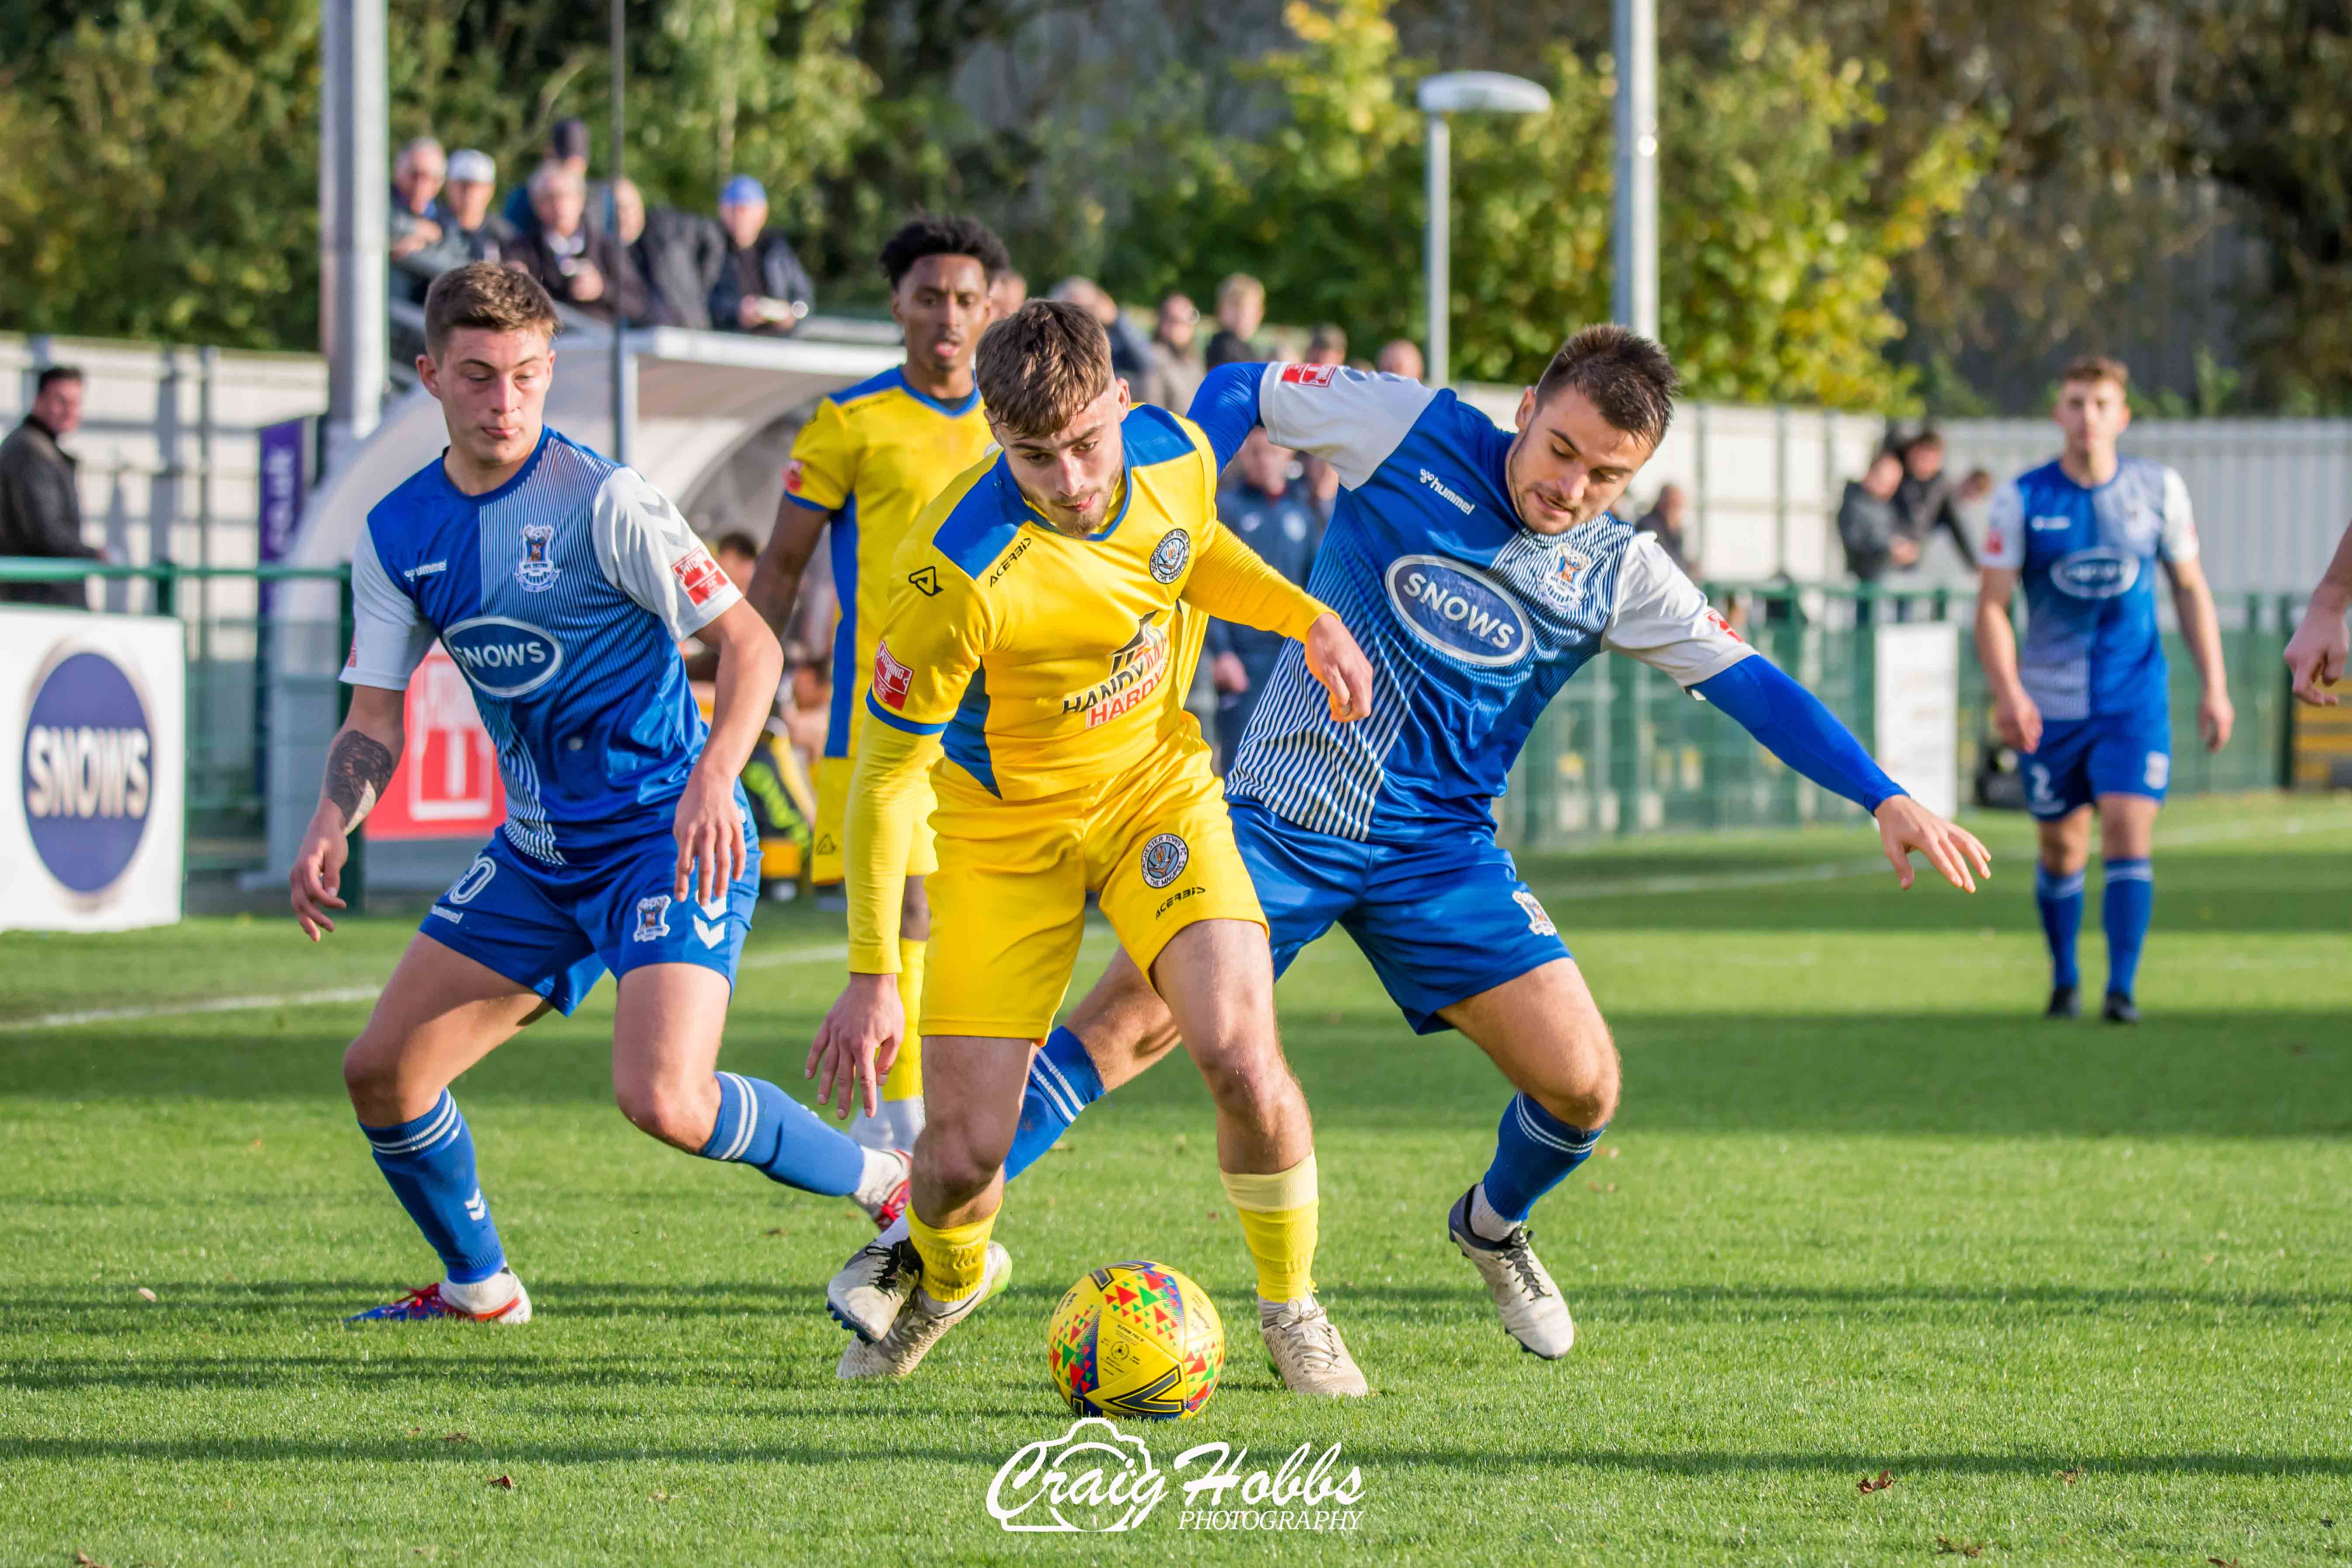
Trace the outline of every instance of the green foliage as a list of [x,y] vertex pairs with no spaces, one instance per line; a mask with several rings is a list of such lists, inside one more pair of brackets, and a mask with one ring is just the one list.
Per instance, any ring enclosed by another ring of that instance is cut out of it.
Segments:
[[[1856,140],[1879,116],[1880,67],[1838,56],[1773,12],[1745,23],[1725,59],[1670,55],[1661,68],[1662,331],[1699,395],[1748,401],[1787,400],[1847,407],[1901,408],[1910,402],[1909,378],[1880,353],[1902,330],[1885,298],[1892,266],[1966,199],[1983,163],[1989,135],[1981,121],[1956,119],[1898,169],[1885,169]],[[1201,288],[1232,267],[1261,275],[1278,319],[1339,321],[1362,342],[1419,332],[1423,169],[1422,122],[1408,85],[1426,68],[1401,56],[1386,0],[1343,0],[1320,7],[1298,1],[1286,14],[1298,44],[1249,69],[1281,97],[1286,121],[1259,138],[1211,131],[1168,138],[1163,121],[1132,133],[1134,211],[1108,249],[1105,270],[1128,289]],[[1453,323],[1458,376],[1499,380],[1532,378],[1567,329],[1610,314],[1612,62],[1555,47],[1541,67],[1556,105],[1542,117],[1459,116],[1454,126]]]

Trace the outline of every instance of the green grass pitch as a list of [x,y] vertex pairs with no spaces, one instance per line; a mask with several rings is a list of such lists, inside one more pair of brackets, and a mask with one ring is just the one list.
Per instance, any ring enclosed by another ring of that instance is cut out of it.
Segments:
[[[900,1387],[841,1386],[821,1283],[866,1231],[853,1211],[661,1149],[625,1126],[609,1100],[609,986],[573,1020],[532,1028],[459,1084],[501,1229],[541,1313],[525,1330],[339,1326],[339,1318],[436,1273],[353,1131],[336,1064],[365,1006],[350,999],[24,1027],[32,1017],[376,984],[413,922],[360,920],[314,951],[284,919],[213,920],[110,939],[0,936],[0,1563],[1084,1563],[1119,1560],[1823,1563],[1918,1562],[1957,1552],[1991,1562],[2265,1564],[2342,1561],[2352,1531],[2352,806],[2267,798],[2180,803],[2163,820],[2139,1028],[2045,1024],[2026,824],[1989,819],[1998,876],[1973,900],[1937,885],[1898,894],[1860,826],[1759,837],[1648,840],[1528,866],[1612,1020],[1626,1060],[1626,1102],[1601,1153],[1537,1210],[1538,1242],[1579,1317],[1577,1350],[1551,1365],[1517,1352],[1443,1231],[1445,1206],[1484,1168],[1504,1087],[1459,1037],[1408,1034],[1343,936],[1311,948],[1280,990],[1286,1043],[1319,1121],[1323,1293],[1379,1391],[1361,1405],[1307,1406],[1275,1388],[1249,1320],[1246,1258],[1217,1184],[1207,1100],[1189,1067],[1172,1061],[1096,1109],[1010,1198],[998,1233],[1015,1257],[1013,1285]],[[1160,1464],[1203,1437],[1248,1445],[1254,1460],[1336,1441],[1362,1475],[1362,1524],[1351,1537],[1182,1531],[1174,1497],[1130,1536],[1012,1536],[985,1512],[988,1482],[1015,1447],[1061,1430],[1044,1368],[1043,1324],[1060,1290],[1087,1267],[1135,1255],[1164,1258],[1203,1282],[1234,1330],[1225,1384],[1198,1423],[1139,1431]],[[835,986],[838,933],[811,911],[763,912],[723,1059],[796,1087],[807,1037]],[[2084,961],[2094,994],[2103,969],[2095,869]]]

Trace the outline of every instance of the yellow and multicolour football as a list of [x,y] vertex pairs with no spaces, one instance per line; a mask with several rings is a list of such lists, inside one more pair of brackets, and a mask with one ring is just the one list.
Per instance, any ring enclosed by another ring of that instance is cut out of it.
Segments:
[[1049,1323],[1047,1342],[1050,1372],[1058,1393],[1075,1414],[1154,1419],[1190,1419],[1207,1404],[1221,1373],[1224,1351],[1223,1324],[1209,1297],[1191,1279],[1161,1264],[1136,1259],[1095,1269],[1076,1281],[1061,1300]]

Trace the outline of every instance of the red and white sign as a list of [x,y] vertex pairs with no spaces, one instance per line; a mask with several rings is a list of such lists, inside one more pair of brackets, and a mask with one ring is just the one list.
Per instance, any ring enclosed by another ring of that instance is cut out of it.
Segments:
[[705,547],[698,543],[685,555],[673,562],[670,568],[693,605],[701,606],[729,585],[730,582]]
[[378,804],[362,826],[368,838],[389,840],[485,837],[503,821],[507,808],[494,745],[479,719],[466,679],[444,649],[436,644],[413,675],[405,694],[405,750]]
[[912,671],[891,654],[885,643],[877,646],[872,682],[874,693],[879,700],[892,709],[903,710],[911,685]]
[[1339,367],[1328,364],[1286,363],[1280,372],[1279,382],[1310,387],[1327,387],[1330,385]]

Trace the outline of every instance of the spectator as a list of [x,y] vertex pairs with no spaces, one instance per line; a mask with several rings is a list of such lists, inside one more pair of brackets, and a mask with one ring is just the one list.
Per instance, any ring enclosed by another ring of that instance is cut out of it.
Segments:
[[1218,286],[1217,316],[1221,328],[1207,346],[1205,363],[1210,370],[1227,363],[1262,361],[1271,356],[1257,336],[1264,321],[1266,296],[1262,282],[1248,274],[1237,273],[1229,276]]
[[1343,365],[1346,362],[1348,340],[1344,330],[1335,323],[1325,322],[1316,325],[1311,334],[1304,363],[1314,364]]
[[1379,372],[1417,381],[1423,378],[1425,368],[1423,357],[1417,344],[1408,339],[1400,338],[1390,341],[1381,348],[1375,362],[1375,367]]
[[[551,127],[548,146],[540,167],[559,166],[577,174],[586,190],[590,138],[585,121],[572,116],[557,121]],[[510,193],[503,212],[505,222],[520,237],[535,233],[538,218],[528,182]]]
[[1699,566],[1685,550],[1686,494],[1680,485],[1670,482],[1661,487],[1653,505],[1635,523],[1636,531],[1654,534],[1669,558],[1685,575],[1697,581]]
[[[1324,526],[1308,494],[1292,481],[1293,451],[1272,443],[1262,427],[1253,429],[1235,458],[1234,482],[1219,496],[1219,513],[1223,521],[1276,571],[1302,587],[1307,580]],[[1285,641],[1280,635],[1213,619],[1205,633],[1205,647],[1211,658],[1213,680],[1218,694],[1216,730],[1220,765],[1228,767]]]
[[813,283],[783,233],[766,228],[769,207],[764,187],[751,176],[738,174],[728,180],[720,194],[718,215],[728,247],[709,295],[709,315],[715,328],[775,336],[791,332],[808,315],[813,300]]
[[516,240],[507,262],[538,279],[558,301],[600,321],[613,321],[616,310],[635,322],[649,321],[649,302],[633,265],[611,235],[593,230],[585,223],[586,189],[581,175],[561,163],[543,163],[530,181],[537,230]]
[[647,208],[635,182],[625,179],[614,183],[614,230],[649,298],[650,320],[658,324],[708,330],[711,324],[709,310],[709,292],[726,261],[728,247],[725,235],[713,219],[667,207]]
[[996,276],[990,285],[990,299],[993,320],[1001,321],[1015,313],[1027,300],[1027,279],[1020,271],[1008,268]]
[[1131,389],[1142,386],[1152,364],[1151,346],[1117,304],[1115,299],[1090,279],[1074,276],[1055,286],[1051,299],[1078,305],[1103,325],[1109,339],[1113,374],[1127,380]]
[[419,305],[433,277],[470,258],[452,232],[454,226],[439,197],[446,174],[446,161],[441,145],[431,137],[417,137],[403,146],[395,160],[387,221],[388,256],[393,270],[389,288],[394,298]]
[[[31,409],[15,431],[0,443],[0,556],[100,560],[105,552],[83,544],[76,459],[59,447],[58,441],[80,424],[84,387],[79,370],[54,364],[40,371]],[[86,583],[78,581],[0,584],[0,602],[88,608]]]
[[1142,400],[1179,413],[1188,410],[1205,372],[1193,351],[1200,313],[1186,295],[1172,291],[1160,302],[1154,336],[1150,346],[1150,368],[1145,380]]
[[[1849,572],[1861,584],[1876,585],[1891,565],[1900,569],[1916,563],[1918,544],[1902,531],[1895,499],[1904,478],[1904,462],[1895,452],[1883,450],[1874,456],[1862,479],[1846,484],[1838,512],[1838,529]],[[1872,601],[1866,596],[1857,603],[1857,624],[1868,625],[1873,617]]]
[[1322,523],[1328,526],[1334,515],[1338,494],[1341,487],[1339,472],[1328,461],[1321,458],[1310,456],[1304,458],[1302,464],[1302,479]]
[[1942,437],[1931,428],[1918,433],[1899,452],[1904,471],[1895,500],[1899,527],[1915,546],[1910,562],[1901,563],[1906,571],[1923,558],[1933,531],[1938,529],[1948,531],[1967,570],[1978,570],[1977,557],[1960,521],[1954,483],[1944,471],[1945,446]]
[[486,153],[475,149],[462,149],[449,155],[443,201],[452,236],[463,245],[466,253],[456,265],[477,260],[502,261],[516,234],[503,217],[490,211],[496,183],[496,163]]

